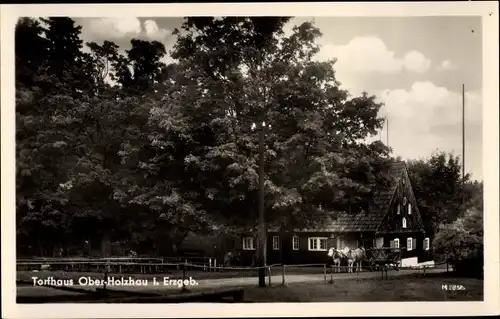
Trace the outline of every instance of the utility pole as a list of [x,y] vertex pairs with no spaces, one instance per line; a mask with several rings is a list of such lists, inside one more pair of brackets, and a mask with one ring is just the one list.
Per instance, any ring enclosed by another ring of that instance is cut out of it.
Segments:
[[387,147],[389,147],[389,120],[387,116],[386,115],[387,129]]
[[465,208],[465,188],[464,190],[465,184],[465,86],[466,85],[462,84],[462,203],[464,210]]
[[462,183],[466,182],[465,181],[465,87],[463,83],[462,88]]

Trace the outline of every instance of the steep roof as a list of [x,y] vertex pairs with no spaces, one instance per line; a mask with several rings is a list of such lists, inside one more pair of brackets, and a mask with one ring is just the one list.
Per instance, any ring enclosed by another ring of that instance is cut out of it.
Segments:
[[324,223],[325,227],[320,228],[297,230],[298,231],[314,231],[337,232],[351,232],[372,231],[376,231],[379,226],[382,222],[388,210],[399,180],[404,172],[406,171],[406,165],[404,161],[399,161],[392,164],[389,170],[389,174],[393,181],[386,189],[379,190],[371,203],[369,212],[362,212],[355,214],[344,212],[340,212],[336,214],[337,219],[329,219]]

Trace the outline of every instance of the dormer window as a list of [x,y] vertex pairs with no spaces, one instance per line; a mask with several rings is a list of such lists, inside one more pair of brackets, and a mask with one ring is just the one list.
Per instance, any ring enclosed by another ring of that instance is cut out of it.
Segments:
[[402,228],[407,228],[407,224],[406,219],[404,216],[402,219]]

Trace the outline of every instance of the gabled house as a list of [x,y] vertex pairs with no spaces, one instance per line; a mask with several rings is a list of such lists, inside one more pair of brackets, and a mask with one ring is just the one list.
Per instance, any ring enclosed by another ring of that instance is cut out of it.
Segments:
[[[340,249],[345,247],[354,248],[362,246],[368,249],[374,247],[381,247],[402,248],[402,266],[413,265],[430,260],[430,239],[426,237],[422,220],[413,192],[405,162],[394,162],[390,169],[390,174],[393,181],[387,189],[380,190],[373,200],[368,211],[354,214],[345,212],[336,213],[336,218],[327,218],[325,222],[312,229],[296,229],[286,232],[269,229],[267,239],[267,264],[280,263],[288,264],[328,262],[327,251],[331,246]],[[257,237],[242,237],[237,247],[242,250],[243,260],[250,259],[255,253]]]

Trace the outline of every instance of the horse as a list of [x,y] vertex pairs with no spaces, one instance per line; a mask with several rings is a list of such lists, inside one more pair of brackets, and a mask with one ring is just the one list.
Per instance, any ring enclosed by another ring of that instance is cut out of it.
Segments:
[[362,248],[353,249],[349,249],[346,255],[347,255],[348,267],[348,272],[352,273],[354,264],[356,264],[356,271],[361,271],[362,262],[366,257],[366,252],[365,248],[361,247]]
[[334,267],[336,268],[336,272],[340,272],[340,267],[343,260],[347,257],[345,253],[343,251],[336,249],[332,247],[332,248],[329,249],[328,254],[329,257],[332,257]]

